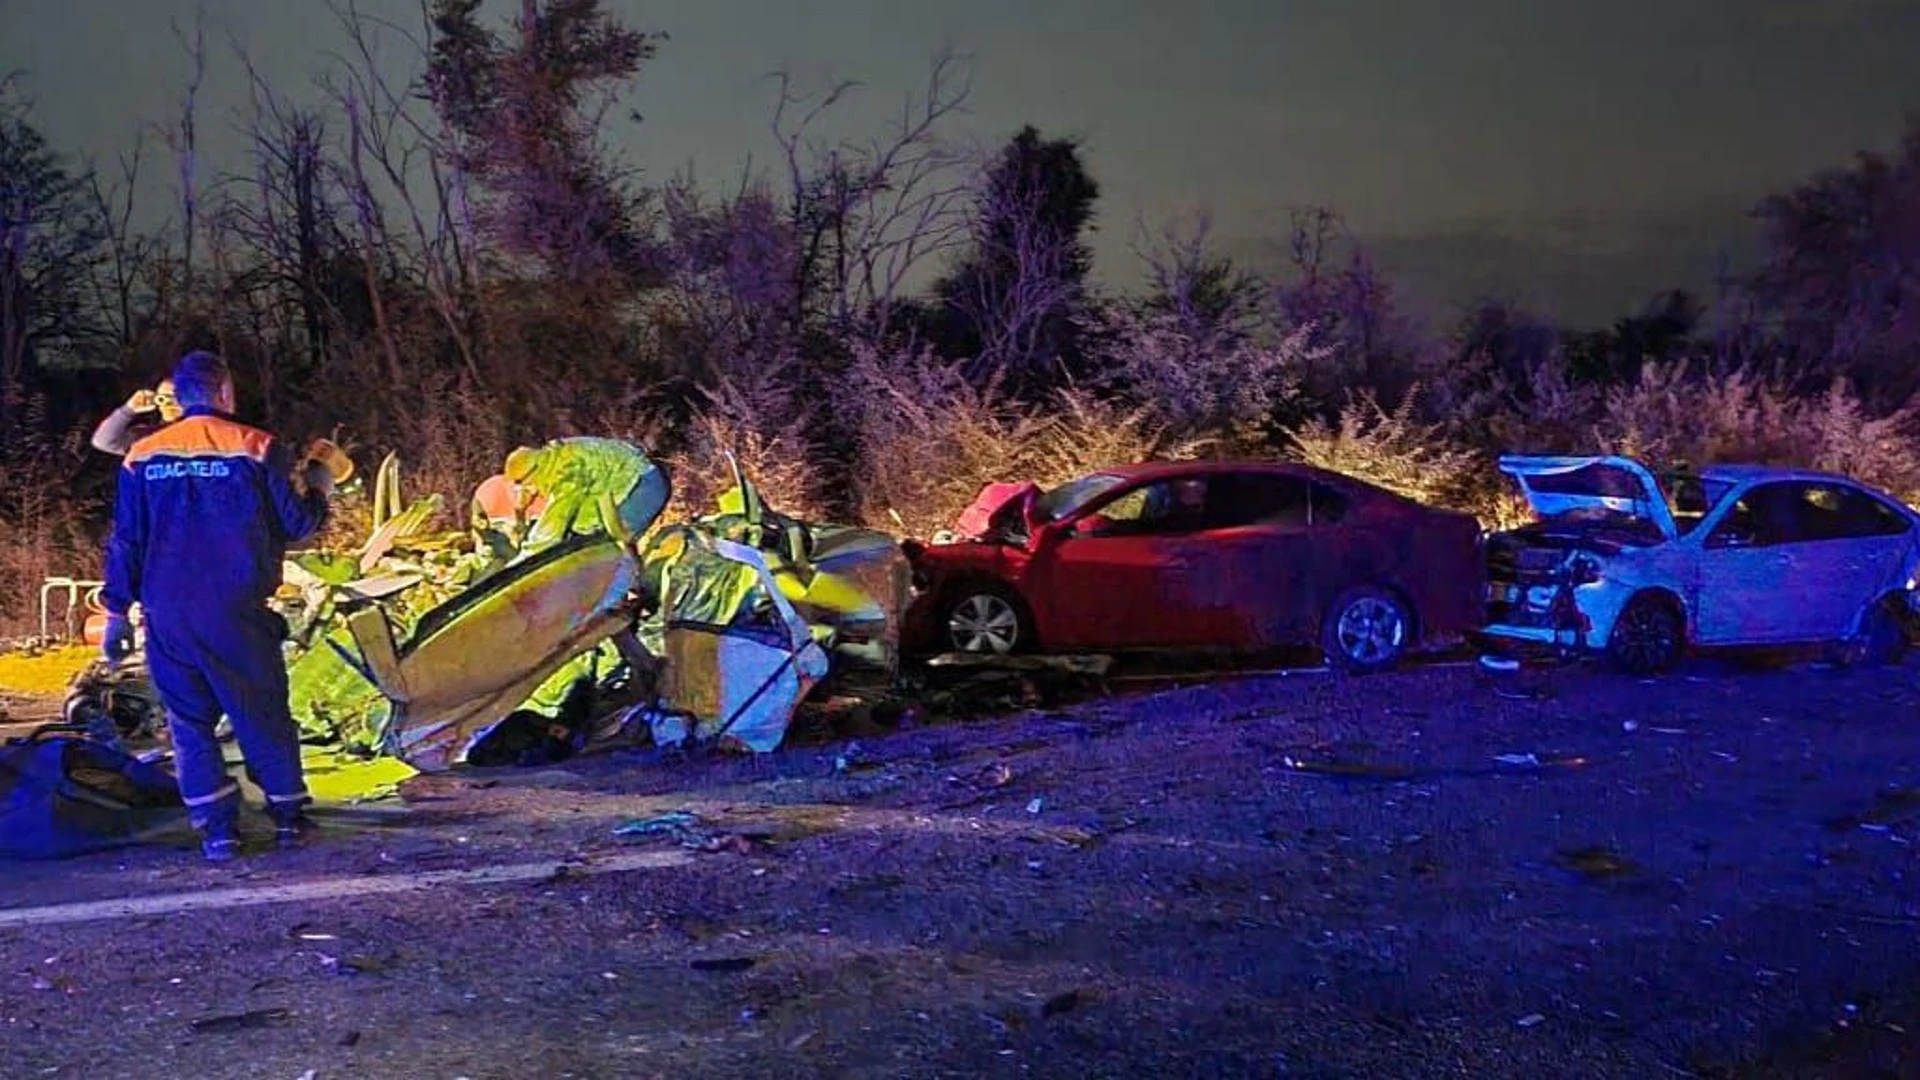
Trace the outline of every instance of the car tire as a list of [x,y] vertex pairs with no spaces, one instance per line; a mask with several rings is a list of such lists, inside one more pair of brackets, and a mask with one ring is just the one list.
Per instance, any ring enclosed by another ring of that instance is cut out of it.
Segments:
[[1334,669],[1354,674],[1367,674],[1385,671],[1395,667],[1404,657],[1413,637],[1413,618],[1407,604],[1392,592],[1372,585],[1346,590],[1331,605],[1323,622],[1321,645],[1327,664]]
[[1859,661],[1868,666],[1896,666],[1905,659],[1910,647],[1907,629],[1897,612],[1886,601],[1873,605],[1863,616],[1859,636]]
[[1608,638],[1606,654],[1613,667],[1625,674],[1644,677],[1668,673],[1679,665],[1685,652],[1685,632],[1683,620],[1673,604],[1656,596],[1643,594],[1632,598],[1621,612]]
[[1026,651],[1033,646],[1032,622],[1025,604],[1010,590],[995,583],[962,583],[953,590],[941,608],[938,622],[942,643],[948,651],[979,655],[1008,655]]

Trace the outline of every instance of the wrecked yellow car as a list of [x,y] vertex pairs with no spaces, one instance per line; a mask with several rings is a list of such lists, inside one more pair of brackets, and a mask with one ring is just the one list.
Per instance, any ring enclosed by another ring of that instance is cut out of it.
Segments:
[[660,742],[716,740],[763,752],[778,745],[799,702],[838,664],[892,670],[897,655],[898,617],[908,589],[906,560],[890,536],[865,530],[798,522],[767,509],[739,469],[714,516],[653,530],[671,494],[667,475],[642,449],[616,440],[576,438],[515,450],[499,478],[518,492],[518,509],[504,517],[475,503],[467,531],[432,533],[426,527],[444,505],[437,494],[409,504],[401,497],[398,464],[390,457],[377,473],[369,538],[356,552],[307,552],[289,559],[283,607],[295,632],[289,646],[291,705],[307,741],[396,758],[423,770],[559,758],[642,717]]

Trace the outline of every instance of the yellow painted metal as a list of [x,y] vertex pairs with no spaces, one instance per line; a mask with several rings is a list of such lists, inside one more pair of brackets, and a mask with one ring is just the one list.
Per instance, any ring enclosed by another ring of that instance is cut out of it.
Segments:
[[632,625],[629,597],[639,580],[639,561],[617,541],[605,540],[546,553],[481,585],[457,602],[458,610],[429,613],[418,638],[397,649],[383,615],[359,613],[348,624],[375,684],[394,709],[386,730],[405,732],[385,748],[424,771],[442,769],[459,762],[473,736],[511,712],[562,665]]

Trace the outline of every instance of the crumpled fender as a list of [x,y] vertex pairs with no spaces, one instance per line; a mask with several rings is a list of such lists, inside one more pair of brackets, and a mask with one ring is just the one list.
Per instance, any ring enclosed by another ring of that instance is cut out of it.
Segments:
[[1021,506],[1024,501],[1039,496],[1041,489],[1031,482],[1014,483],[991,483],[983,488],[969,507],[960,514],[956,522],[956,532],[967,539],[977,540],[985,538],[1004,520],[1003,514]]

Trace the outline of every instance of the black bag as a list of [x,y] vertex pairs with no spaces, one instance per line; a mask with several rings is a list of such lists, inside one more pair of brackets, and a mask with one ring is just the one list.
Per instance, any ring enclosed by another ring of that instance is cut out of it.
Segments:
[[44,728],[27,737],[8,741],[0,750],[0,859],[58,859],[133,843],[158,827],[169,827],[184,819],[184,808],[173,774],[158,765],[143,762],[108,744],[83,736]]

